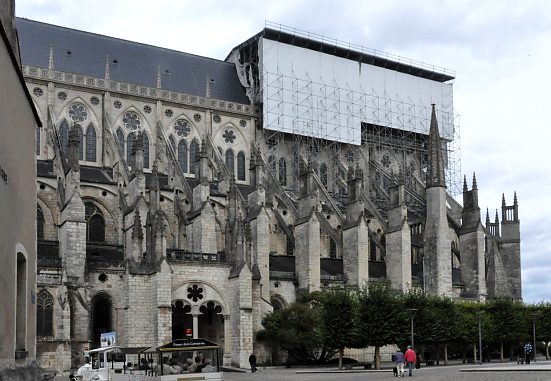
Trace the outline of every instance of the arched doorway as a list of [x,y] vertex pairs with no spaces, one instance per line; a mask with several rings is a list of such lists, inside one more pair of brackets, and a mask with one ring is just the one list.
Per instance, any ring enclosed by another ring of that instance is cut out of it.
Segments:
[[191,306],[183,303],[183,301],[177,300],[172,306],[172,340],[180,339],[186,337],[185,332],[186,329],[193,329],[193,319],[191,313]]
[[222,310],[221,306],[213,301],[209,301],[201,306],[199,310],[202,313],[199,317],[199,337],[215,342],[223,347],[224,341],[224,320],[221,314]]
[[92,344],[94,348],[100,347],[100,337],[102,333],[111,332],[113,331],[112,318],[112,301],[110,296],[105,293],[99,293],[93,297],[92,302]]

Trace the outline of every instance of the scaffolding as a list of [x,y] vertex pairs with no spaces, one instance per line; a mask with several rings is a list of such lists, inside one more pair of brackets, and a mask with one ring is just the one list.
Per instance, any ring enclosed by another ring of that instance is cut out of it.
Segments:
[[[302,163],[313,162],[315,171],[323,184],[339,205],[343,205],[346,197],[346,174],[349,166],[359,166],[370,178],[369,193],[383,209],[387,206],[389,185],[398,176],[405,180],[409,202],[421,204],[427,161],[427,144],[431,113],[431,104],[421,99],[413,100],[411,95],[401,93],[385,87],[364,89],[361,84],[338,83],[332,75],[323,76],[317,71],[296,74],[294,70],[280,70],[279,60],[288,59],[276,49],[274,57],[266,57],[260,40],[261,35],[242,47],[241,55],[249,66],[253,86],[261,86],[254,91],[256,102],[263,102],[261,128],[256,143],[270,163],[273,177],[281,181],[280,170],[270,157],[281,157],[292,158],[288,179],[282,184],[289,192],[299,192],[297,177]],[[382,59],[394,63],[398,62],[401,67],[389,65],[391,70],[406,71],[424,70],[421,77],[428,79],[429,75],[440,76],[440,82],[453,79],[451,71],[441,68],[325,37],[267,22],[266,28],[283,32],[286,39],[294,43],[294,38],[303,39],[300,43],[304,47],[304,39],[332,46],[370,55],[369,59]],[[459,119],[454,113],[450,100],[437,105],[437,118],[445,152],[446,179],[448,191],[453,197],[461,192]],[[265,60],[277,60],[267,69]],[[321,57],[318,66],[322,66]]]

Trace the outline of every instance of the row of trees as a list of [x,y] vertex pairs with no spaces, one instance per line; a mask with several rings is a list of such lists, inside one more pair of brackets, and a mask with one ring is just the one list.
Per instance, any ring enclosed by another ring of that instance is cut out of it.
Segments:
[[339,353],[339,368],[341,368],[344,348],[363,348],[372,345],[375,349],[375,367],[379,370],[381,361],[380,350],[382,346],[394,344],[403,347],[410,343],[412,317],[414,322],[415,348],[432,348],[435,353],[433,360],[443,358],[446,365],[448,360],[448,348],[451,344],[455,350],[461,351],[464,361],[471,352],[475,359],[479,337],[479,323],[481,328],[484,353],[498,353],[502,362],[506,354],[512,358],[520,343],[531,341],[535,321],[537,333],[537,341],[545,346],[547,359],[549,358],[548,345],[551,340],[551,304],[527,305],[507,299],[496,299],[481,303],[454,300],[444,297],[428,296],[416,290],[405,293],[394,292],[387,283],[375,283],[357,292],[341,289],[313,293],[302,296],[298,302],[267,315],[262,322],[263,328],[257,335],[257,340],[287,351],[290,360],[300,363],[324,363]]

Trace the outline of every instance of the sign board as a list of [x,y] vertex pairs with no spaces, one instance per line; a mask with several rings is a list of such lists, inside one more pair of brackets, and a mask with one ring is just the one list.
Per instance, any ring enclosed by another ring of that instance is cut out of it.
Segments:
[[107,347],[111,346],[116,345],[116,332],[106,332],[108,333],[103,333],[100,335],[100,339],[101,347]]

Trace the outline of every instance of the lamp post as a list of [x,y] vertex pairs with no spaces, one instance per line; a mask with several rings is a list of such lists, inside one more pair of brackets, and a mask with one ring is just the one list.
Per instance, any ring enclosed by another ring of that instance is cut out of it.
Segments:
[[535,312],[531,313],[533,320],[532,318],[533,326],[533,348],[534,358],[534,362],[537,362],[536,355],[536,320],[540,314],[539,310]]
[[410,313],[411,334],[411,347],[414,348],[414,328],[413,319],[415,311],[419,310],[415,308],[410,308],[408,309],[407,309]]

